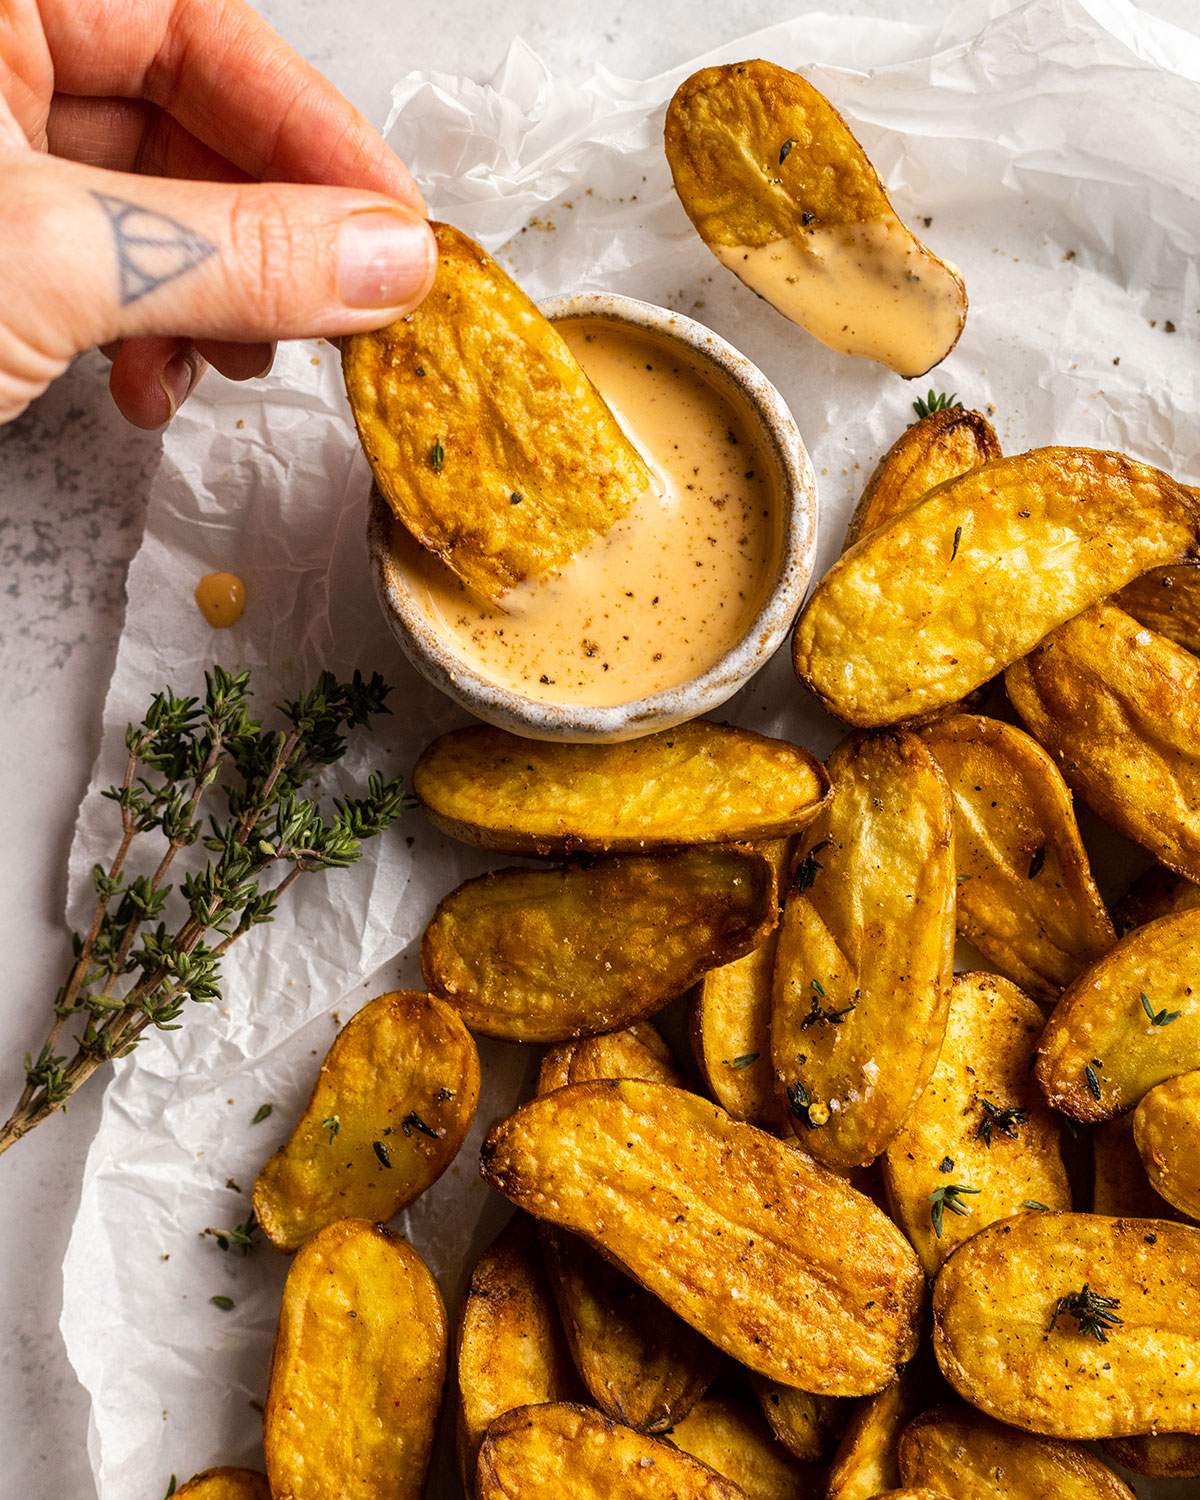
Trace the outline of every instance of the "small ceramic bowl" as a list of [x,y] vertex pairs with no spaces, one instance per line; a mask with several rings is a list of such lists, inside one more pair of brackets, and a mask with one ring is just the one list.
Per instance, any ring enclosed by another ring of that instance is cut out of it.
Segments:
[[782,509],[782,536],[777,574],[757,618],[736,645],[707,669],[685,682],[626,703],[602,707],[557,704],[525,696],[480,674],[439,636],[411,590],[404,571],[391,551],[392,512],[377,489],[372,494],[368,532],[371,566],[379,601],[393,633],[410,661],[430,681],[480,719],[528,738],[580,742],[623,741],[670,727],[717,709],[747,682],[773,655],[794,625],[813,568],[817,527],[816,485],[810,459],[795,422],[781,395],[751,361],[706,326],[667,309],[625,296],[599,293],[560,296],[542,306],[550,320],[587,317],[627,323],[698,354],[706,374],[718,388],[723,384],[741,395],[751,420],[757,418],[762,449],[775,468],[775,490]]

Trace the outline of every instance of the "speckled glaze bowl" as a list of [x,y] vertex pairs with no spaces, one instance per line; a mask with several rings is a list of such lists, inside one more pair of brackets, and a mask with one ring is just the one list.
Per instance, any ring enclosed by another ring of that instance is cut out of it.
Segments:
[[430,681],[480,719],[528,738],[577,742],[619,741],[635,738],[690,720],[720,707],[768,661],[788,635],[802,602],[813,567],[817,529],[817,494],[811,462],[794,419],[778,391],[751,361],[706,326],[667,309],[626,296],[596,293],[559,296],[542,305],[550,320],[590,317],[629,324],[699,354],[706,373],[718,389],[723,385],[742,396],[750,420],[757,418],[763,451],[775,468],[775,487],[782,510],[782,535],[778,572],[757,618],[736,645],[702,673],[673,687],[615,706],[595,707],[551,703],[527,697],[480,674],[441,638],[410,589],[404,572],[389,548],[393,513],[377,489],[372,494],[368,531],[370,561],[379,601],[393,632],[409,660]]

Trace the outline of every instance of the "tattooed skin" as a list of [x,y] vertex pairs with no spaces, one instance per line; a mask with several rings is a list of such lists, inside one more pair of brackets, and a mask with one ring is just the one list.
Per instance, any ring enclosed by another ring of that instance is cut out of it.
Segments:
[[152,292],[160,286],[186,273],[215,253],[215,245],[177,220],[132,202],[93,191],[93,196],[106,214],[112,230],[118,270],[120,304],[125,306]]

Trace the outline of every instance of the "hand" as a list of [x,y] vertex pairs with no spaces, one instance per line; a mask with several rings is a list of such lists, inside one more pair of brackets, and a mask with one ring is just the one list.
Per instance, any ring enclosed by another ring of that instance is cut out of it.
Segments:
[[136,426],[157,427],[170,420],[209,362],[230,379],[248,379],[268,372],[276,339],[343,334],[384,325],[417,305],[431,285],[437,255],[420,194],[407,170],[365,119],[240,0],[2,0],[0,30],[0,423],[18,415],[80,352],[99,344],[112,354],[111,392],[119,408]]

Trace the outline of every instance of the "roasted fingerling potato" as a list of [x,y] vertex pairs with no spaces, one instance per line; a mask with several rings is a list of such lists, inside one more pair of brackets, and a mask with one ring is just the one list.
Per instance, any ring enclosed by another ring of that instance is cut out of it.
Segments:
[[907,1369],[881,1391],[859,1403],[851,1415],[839,1442],[830,1467],[827,1490],[828,1500],[872,1500],[884,1491],[890,1492],[901,1484],[898,1455],[899,1435],[918,1407],[917,1386],[912,1370]]
[[246,1469],[227,1467],[216,1467],[196,1475],[173,1492],[178,1500],[271,1500],[271,1494],[265,1475]]
[[452,836],[494,851],[516,854],[637,853],[682,845],[758,841],[784,836],[811,823],[828,796],[828,781],[821,763],[800,747],[734,727],[700,720],[615,745],[528,741],[498,729],[474,726],[444,734],[424,751],[413,772],[413,789],[432,821]]
[[736,1361],[771,1379],[824,1395],[862,1395],[888,1384],[895,1367],[915,1353],[924,1279],[917,1260],[901,1233],[873,1203],[801,1151],[731,1116],[697,1095],[649,1081],[616,1080],[572,1085],[535,1099],[492,1128],[482,1151],[483,1179],[528,1212],[589,1242]]
[[1200,539],[1200,500],[1166,474],[1114,452],[1053,446],[998,459],[940,485],[910,509],[869,534],[843,556],[818,583],[800,619],[792,642],[795,671],[831,713],[851,724],[869,727],[916,720],[943,710],[1028,653],[1051,631],[1150,568],[1196,556]]
[[970,940],[991,966],[1039,1002],[1053,1004],[1073,978],[1115,944],[1117,935],[1094,880],[1076,820],[1070,792],[1051,757],[1025,731],[999,720],[971,714],[955,714],[926,727],[921,736],[949,783],[955,806],[956,922],[958,933]]
[[1114,922],[1119,935],[1124,936],[1134,929],[1166,916],[1200,905],[1200,886],[1160,865],[1152,865],[1133,881],[1114,909]]
[[265,1164],[254,1187],[254,1214],[265,1235],[281,1250],[295,1250],[316,1230],[339,1219],[358,1217],[381,1223],[391,1219],[439,1177],[457,1154],[474,1115],[480,1086],[479,1060],[474,1041],[454,1009],[435,997],[412,991],[396,991],[373,999],[342,1029],[321,1066],[314,1091],[287,1143]]
[[422,968],[431,990],[449,1000],[472,1031],[515,1041],[557,1042],[616,1029],[648,1016],[690,988],[703,973],[755,948],[779,920],[775,876],[770,862],[750,847],[691,848],[657,857],[617,856],[582,868],[501,870],[465,883],[441,902],[422,940]]
[[1156,1479],[1200,1478],[1200,1435],[1159,1433],[1132,1437],[1108,1439],[1101,1446],[1112,1459],[1139,1474]]
[[1200,1074],[1199,1070],[1182,1074],[1157,1085],[1144,1095],[1133,1114],[1133,1137],[1150,1183],[1154,1190],[1183,1215],[1194,1221],[1200,1220]]
[[1031,1212],[990,1225],[965,1242],[942,1266],[933,1289],[934,1349],[943,1374],[965,1400],[1002,1423],[1047,1436],[1080,1440],[1161,1432],[1200,1433],[1200,1228],[1156,1219],[1121,1219],[1074,1213]]
[[789,889],[776,954],[770,1029],[774,1071],[792,1127],[807,1151],[830,1167],[845,1169],[871,1162],[884,1150],[907,1118],[934,1069],[945,1029],[953,961],[955,878],[952,802],[945,779],[922,742],[908,731],[852,735],[835,750],[828,763],[834,796],[829,808],[804,836]]
[[653,484],[647,467],[553,325],[482,248],[451,225],[434,223],[440,263],[433,287],[418,309],[384,328],[352,335],[344,341],[342,363],[351,410],[378,488],[407,530],[483,598],[495,601],[520,582],[558,570],[587,544],[605,534]]
[[1193,566],[1155,568],[1126,586],[1115,596],[1115,603],[1145,626],[1190,651],[1200,654],[1200,570]]
[[813,1500],[820,1493],[818,1471],[811,1465],[799,1461],[777,1442],[757,1408],[739,1394],[711,1394],[701,1398],[683,1420],[675,1424],[669,1435],[670,1442],[739,1486],[749,1500]]
[[1133,1111],[1098,1125],[1091,1133],[1092,1161],[1092,1212],[1101,1215],[1131,1218],[1155,1218],[1180,1219],[1184,1216],[1156,1192],[1150,1182],[1133,1136]]
[[834,1447],[849,1415],[852,1403],[838,1398],[816,1395],[755,1376],[750,1382],[760,1408],[776,1440],[796,1458],[809,1463],[816,1463],[826,1458]]
[[348,1219],[326,1226],[308,1240],[292,1261],[283,1294],[263,1422],[263,1441],[272,1500],[420,1500],[446,1372],[446,1318],[437,1284],[415,1249],[367,1220]]

